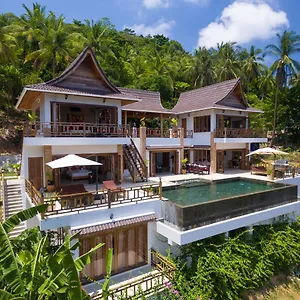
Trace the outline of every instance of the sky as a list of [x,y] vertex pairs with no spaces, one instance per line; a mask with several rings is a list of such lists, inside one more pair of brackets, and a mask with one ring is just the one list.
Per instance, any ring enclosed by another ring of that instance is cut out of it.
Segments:
[[[90,19],[96,21],[107,16],[119,31],[125,28],[131,28],[138,34],[163,34],[181,43],[186,51],[191,51],[200,46],[213,47],[222,42],[235,42],[244,47],[248,48],[252,45],[262,48],[267,44],[276,43],[276,33],[286,30],[293,30],[300,34],[300,25],[299,18],[300,0],[83,0],[40,0],[34,1],[46,6],[47,10],[52,10],[58,15],[63,14],[67,22],[71,22],[75,19],[80,20]],[[18,16],[25,12],[22,3],[31,8],[33,0],[0,0],[0,13],[12,12]]]

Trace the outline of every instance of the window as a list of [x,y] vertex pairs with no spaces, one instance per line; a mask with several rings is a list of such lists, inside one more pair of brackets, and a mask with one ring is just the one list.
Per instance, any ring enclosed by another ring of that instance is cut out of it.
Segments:
[[210,116],[201,116],[199,117],[194,117],[194,132],[210,132]]

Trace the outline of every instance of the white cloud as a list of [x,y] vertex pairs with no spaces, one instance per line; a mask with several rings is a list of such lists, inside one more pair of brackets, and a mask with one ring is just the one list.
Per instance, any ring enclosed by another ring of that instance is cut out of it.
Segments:
[[240,44],[244,44],[254,40],[265,40],[270,38],[282,28],[289,27],[289,22],[286,13],[283,11],[274,11],[271,6],[264,1],[260,0],[236,0],[235,2],[225,8],[222,12],[221,17],[214,22],[210,23],[207,27],[201,29],[199,32],[198,46],[213,47],[218,43],[225,42],[236,42]]
[[125,25],[124,28],[129,28],[135,31],[137,35],[151,35],[162,34],[166,36],[170,36],[171,29],[177,24],[174,20],[168,21],[167,22],[162,19],[152,25],[148,26],[144,24],[136,24],[131,26]]
[[143,0],[143,5],[148,9],[156,8],[161,7],[166,8],[170,6],[171,2],[170,0]]

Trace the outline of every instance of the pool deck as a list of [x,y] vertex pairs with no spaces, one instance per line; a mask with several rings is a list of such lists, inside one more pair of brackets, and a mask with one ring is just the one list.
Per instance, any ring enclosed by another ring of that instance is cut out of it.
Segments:
[[194,174],[190,173],[177,175],[171,174],[163,174],[160,176],[155,177],[151,177],[149,178],[149,182],[159,182],[159,181],[161,177],[163,187],[171,186],[176,185],[175,181],[186,180],[197,180],[201,179],[211,181],[221,180],[229,178],[235,178],[239,177],[253,179],[268,181],[267,177],[266,176],[254,175],[249,172],[250,171],[238,170],[232,170],[228,171],[224,171],[226,172],[222,174],[217,173],[206,175],[202,175]]

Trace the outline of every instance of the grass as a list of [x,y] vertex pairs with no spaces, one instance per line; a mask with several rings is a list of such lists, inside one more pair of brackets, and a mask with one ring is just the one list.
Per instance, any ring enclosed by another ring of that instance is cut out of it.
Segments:
[[274,287],[274,288],[263,293],[257,293],[253,295],[252,295],[247,299],[252,300],[299,300],[300,298],[300,279],[297,278],[297,279],[289,283],[278,285],[280,286]]

